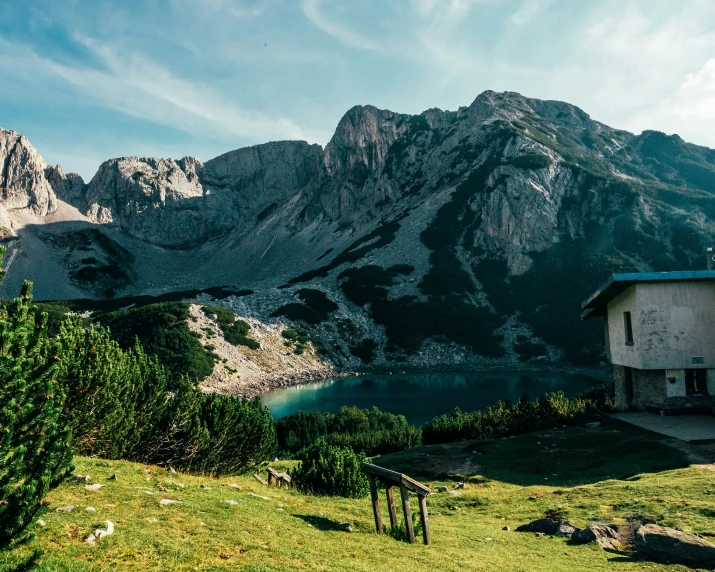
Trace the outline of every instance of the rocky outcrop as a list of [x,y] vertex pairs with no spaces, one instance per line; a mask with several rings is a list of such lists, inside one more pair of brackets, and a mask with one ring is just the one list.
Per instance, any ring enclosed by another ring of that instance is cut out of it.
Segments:
[[257,217],[266,216],[290,199],[316,176],[321,152],[319,147],[300,142],[276,142],[230,152],[204,164],[198,158],[186,157],[180,160],[128,157],[105,161],[87,186],[84,198],[87,205],[87,214],[90,219],[101,224],[113,223],[137,237],[153,243],[174,248],[187,248],[232,230],[244,228],[255,222]]
[[635,533],[635,548],[638,555],[661,562],[678,563],[690,566],[714,568],[715,564],[715,546],[700,537],[670,528],[658,526],[654,524],[647,524],[640,527]]
[[43,216],[55,210],[57,198],[53,189],[45,176],[46,164],[44,160],[24,136],[12,131],[0,129],[0,201],[6,210],[12,210],[30,208],[36,215]]
[[0,239],[11,236],[15,233],[10,212],[26,209],[36,216],[43,217],[55,211],[58,204],[58,197],[68,199],[73,196],[81,196],[84,189],[84,183],[79,175],[72,173],[66,175],[60,166],[50,167],[25,137],[17,132],[0,128]]

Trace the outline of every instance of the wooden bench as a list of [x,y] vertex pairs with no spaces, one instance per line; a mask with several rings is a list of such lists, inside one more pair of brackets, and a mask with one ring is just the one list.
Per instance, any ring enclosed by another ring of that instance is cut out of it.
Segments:
[[409,491],[418,494],[424,544],[431,545],[431,538],[426,501],[426,496],[432,492],[428,487],[403,474],[368,463],[363,463],[363,469],[369,477],[373,509],[377,532],[383,534],[382,520],[377,489],[377,481],[383,482],[386,492],[391,526],[394,530],[398,526],[394,495],[393,486],[399,486],[407,535],[409,543],[415,543],[415,537],[409,501]]
[[268,486],[274,485],[280,488],[283,484],[284,485],[289,488],[292,484],[292,480],[290,476],[285,472],[280,473],[271,467],[267,468],[268,474]]

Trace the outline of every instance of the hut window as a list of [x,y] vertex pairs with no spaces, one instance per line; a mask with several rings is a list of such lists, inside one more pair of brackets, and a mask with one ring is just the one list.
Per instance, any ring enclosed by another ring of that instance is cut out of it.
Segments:
[[631,316],[631,312],[623,312],[624,319],[625,339],[625,345],[634,345],[633,338],[632,323]]

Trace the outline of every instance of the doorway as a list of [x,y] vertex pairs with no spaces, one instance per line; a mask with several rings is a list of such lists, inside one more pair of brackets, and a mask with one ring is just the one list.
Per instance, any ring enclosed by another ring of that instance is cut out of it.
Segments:
[[708,395],[707,380],[707,369],[685,369],[685,376],[686,396],[701,396]]

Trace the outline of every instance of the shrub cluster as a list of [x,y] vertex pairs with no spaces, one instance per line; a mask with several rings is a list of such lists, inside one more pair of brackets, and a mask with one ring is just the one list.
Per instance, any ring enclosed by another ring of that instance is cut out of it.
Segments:
[[111,330],[113,337],[117,339],[121,347],[126,350],[133,348],[137,337],[147,355],[156,356],[169,370],[171,387],[184,375],[193,381],[201,381],[213,372],[214,364],[214,356],[201,345],[199,335],[189,329],[187,323],[189,316],[189,304],[182,302],[164,302],[133,308],[105,313],[97,316],[97,321]]
[[371,410],[343,406],[338,413],[312,412],[300,412],[278,419],[276,426],[279,446],[284,453],[302,455],[304,450],[321,438],[328,444],[349,448],[358,453],[364,453],[369,456],[390,453],[421,445],[421,430],[409,424],[404,416],[383,412],[374,406]]
[[246,322],[237,318],[232,310],[214,305],[204,305],[201,310],[208,316],[215,315],[226,341],[236,346],[243,345],[255,350],[260,348],[259,342],[247,336],[251,326]]
[[422,436],[425,444],[436,444],[468,439],[486,439],[520,434],[561,425],[571,425],[583,422],[589,415],[593,404],[590,399],[581,397],[566,398],[562,392],[547,393],[533,402],[524,394],[516,405],[509,402],[500,402],[483,410],[470,413],[463,413],[457,408],[451,413],[439,416],[426,424],[422,429]]
[[361,466],[366,460],[365,453],[355,453],[351,448],[332,445],[321,438],[303,452],[301,464],[291,472],[291,476],[298,490],[303,493],[358,498],[366,496],[369,492],[369,481]]
[[302,331],[296,330],[292,328],[287,328],[282,331],[281,335],[285,340],[284,345],[289,348],[293,346],[293,352],[298,355],[303,354],[310,340],[308,334]]
[[167,373],[156,357],[147,356],[137,341],[131,349],[125,351],[111,336],[107,329],[97,325],[86,327],[79,317],[72,316],[62,324],[57,340],[60,366],[57,376],[66,391],[67,397],[62,414],[63,423],[72,429],[74,436],[74,450],[80,454],[171,465],[177,468],[214,475],[239,472],[251,467],[270,457],[276,448],[275,429],[268,410],[258,403],[227,396],[205,395],[186,376],[175,380],[171,392]]

